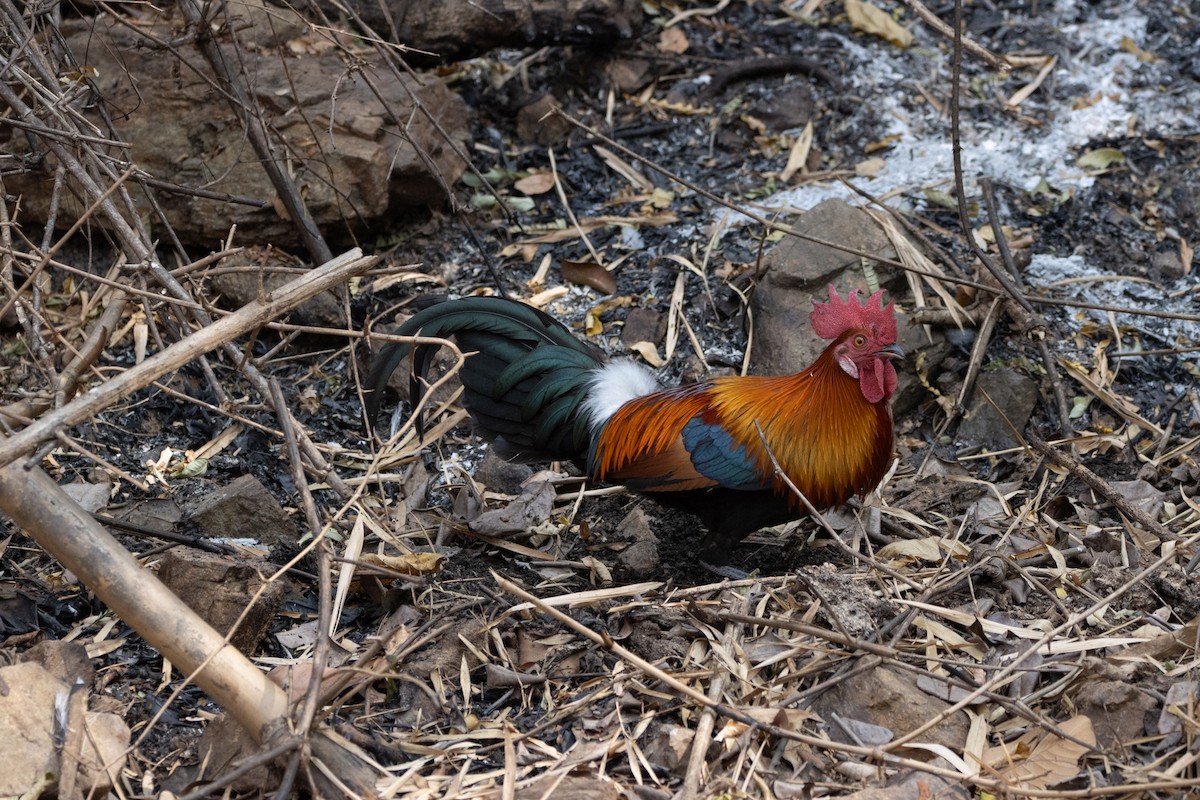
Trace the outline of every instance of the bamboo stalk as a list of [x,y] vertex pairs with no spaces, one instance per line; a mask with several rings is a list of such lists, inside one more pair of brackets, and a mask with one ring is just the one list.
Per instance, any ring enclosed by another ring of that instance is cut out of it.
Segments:
[[257,739],[261,739],[265,726],[288,713],[288,697],[244,656],[150,573],[107,531],[65,493],[42,469],[10,465],[0,470],[0,506],[21,529],[75,575],[152,646],[187,675],[207,663],[196,676],[196,682]]
[[[287,694],[142,566],[121,544],[58,486],[42,469],[10,465],[0,468],[0,507],[24,532],[76,576],[158,652],[189,676],[261,744],[286,744],[290,731]],[[327,730],[306,739],[319,768],[312,773],[321,793],[327,796],[373,797],[376,772],[354,747]]]

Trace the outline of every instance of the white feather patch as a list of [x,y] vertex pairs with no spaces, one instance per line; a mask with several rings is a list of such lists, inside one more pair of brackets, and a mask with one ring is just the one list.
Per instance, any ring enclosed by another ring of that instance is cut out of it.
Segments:
[[593,373],[589,383],[588,396],[584,403],[584,411],[589,417],[589,425],[593,430],[606,422],[621,406],[633,399],[658,391],[661,387],[653,373],[647,368],[631,360],[620,360],[607,363]]

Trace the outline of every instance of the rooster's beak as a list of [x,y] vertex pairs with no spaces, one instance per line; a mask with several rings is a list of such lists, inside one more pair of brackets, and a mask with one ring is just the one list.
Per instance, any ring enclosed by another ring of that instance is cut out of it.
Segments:
[[903,358],[905,354],[898,344],[893,344],[890,345],[881,349],[876,352],[876,357],[888,360],[896,358]]

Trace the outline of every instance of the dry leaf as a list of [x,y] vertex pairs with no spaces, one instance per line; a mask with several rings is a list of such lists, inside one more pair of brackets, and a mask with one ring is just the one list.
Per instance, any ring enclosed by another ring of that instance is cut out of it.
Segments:
[[365,553],[360,556],[358,560],[364,565],[374,566],[394,572],[407,575],[425,575],[437,573],[441,569],[445,559],[445,555],[434,553],[407,553],[399,555],[384,555]]
[[672,27],[665,30],[660,34],[659,41],[657,46],[659,51],[678,55],[687,51],[690,46],[685,33],[679,27]]
[[787,162],[780,176],[784,182],[790,181],[793,175],[800,171],[806,171],[805,169],[813,141],[814,131],[813,123],[811,119],[807,124],[791,149]]
[[987,655],[980,646],[972,643],[952,629],[942,623],[919,614],[914,620],[913,626],[923,630],[933,638],[941,642],[947,647],[965,652],[977,659],[981,660]]
[[658,353],[654,344],[647,341],[641,341],[629,345],[629,348],[640,355],[648,364],[657,368],[662,367],[666,362]]
[[535,173],[518,180],[514,183],[514,188],[523,193],[530,196],[542,194],[549,191],[554,187],[555,179],[552,173]]
[[1106,169],[1116,164],[1121,164],[1125,162],[1125,156],[1119,149],[1108,147],[1091,150],[1083,154],[1077,161],[1077,165],[1085,169]]
[[879,157],[875,157],[862,161],[855,165],[855,174],[864,177],[873,177],[884,167],[886,163],[884,159]]
[[321,400],[313,386],[306,386],[301,392],[298,399],[298,403],[301,409],[307,413],[312,414],[316,414],[321,408]]
[[877,557],[883,559],[906,559],[937,563],[941,562],[948,552],[953,558],[966,559],[971,550],[962,542],[940,537],[926,537],[921,539],[894,541],[882,547],[877,553]]
[[662,210],[669,207],[675,198],[675,193],[668,189],[661,187],[656,187],[651,191],[649,203],[651,207]]
[[862,32],[878,36],[899,47],[906,48],[912,43],[913,34],[901,25],[883,10],[861,0],[844,0],[844,7],[852,27]]
[[888,135],[879,140],[867,144],[864,148],[864,153],[869,154],[882,150],[890,149],[902,139],[902,135],[898,133]]
[[613,580],[612,574],[608,567],[601,561],[593,556],[588,555],[580,560],[591,570],[594,583],[599,583],[603,585],[608,585],[612,584]]
[[617,289],[615,278],[601,265],[590,262],[563,260],[559,263],[563,278],[569,283],[588,286],[595,289],[603,294],[614,294]]
[[584,333],[589,337],[600,335],[603,331],[603,324],[598,312],[593,309],[588,311],[585,317]]
[[[998,774],[1006,784],[1015,784],[1030,788],[1043,789],[1078,775],[1078,759],[1089,751],[1089,747],[1038,729],[1022,736],[1015,745],[989,748],[984,755],[985,762],[999,769]],[[1096,740],[1091,721],[1087,716],[1079,715],[1057,725],[1062,732],[1094,747]]]

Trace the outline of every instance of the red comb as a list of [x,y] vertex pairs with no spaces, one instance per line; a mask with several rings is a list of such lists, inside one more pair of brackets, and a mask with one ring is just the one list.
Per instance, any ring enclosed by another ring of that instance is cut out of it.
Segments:
[[870,328],[883,343],[895,343],[897,331],[893,301],[886,306],[882,306],[883,290],[878,291],[871,295],[864,304],[860,299],[858,289],[850,291],[844,301],[831,283],[828,288],[830,299],[828,303],[814,302],[814,307],[810,315],[810,321],[814,332],[820,337],[827,340],[835,340],[848,330],[856,328]]

